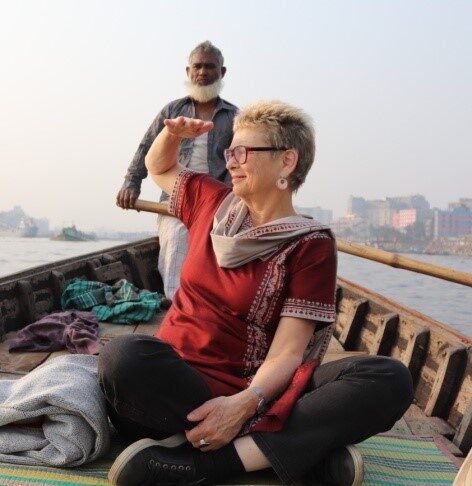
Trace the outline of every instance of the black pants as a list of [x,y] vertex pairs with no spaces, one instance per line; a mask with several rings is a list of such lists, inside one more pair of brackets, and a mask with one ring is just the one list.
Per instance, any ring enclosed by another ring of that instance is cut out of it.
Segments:
[[[412,380],[408,369],[397,360],[385,357],[357,356],[322,365],[315,370],[310,388],[297,402],[283,429],[275,433],[253,433],[252,437],[284,484],[289,484],[312,468],[332,450],[338,447],[359,442],[375,434],[389,430],[408,408],[413,398]],[[108,403],[110,419],[120,434],[131,440],[136,440],[146,437],[159,439],[192,427],[185,416],[211,397],[210,391],[199,373],[181,359],[169,345],[149,336],[132,335],[114,338],[100,353],[99,366],[99,379]]]

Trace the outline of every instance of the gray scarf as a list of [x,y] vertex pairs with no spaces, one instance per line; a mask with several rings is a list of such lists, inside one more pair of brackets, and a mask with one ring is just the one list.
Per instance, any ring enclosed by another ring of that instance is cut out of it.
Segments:
[[258,258],[264,260],[268,258],[278,250],[285,243],[297,237],[314,231],[330,229],[309,218],[299,215],[282,218],[261,225],[238,232],[241,225],[248,213],[248,208],[232,191],[221,203],[215,214],[212,230],[210,234],[218,265],[222,268],[235,268]]

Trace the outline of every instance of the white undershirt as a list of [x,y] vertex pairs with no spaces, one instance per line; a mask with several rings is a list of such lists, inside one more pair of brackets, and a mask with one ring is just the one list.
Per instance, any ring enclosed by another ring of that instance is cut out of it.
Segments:
[[192,171],[203,173],[208,173],[209,171],[207,157],[208,147],[207,149],[208,139],[208,133],[205,133],[195,139],[193,151],[188,167]]

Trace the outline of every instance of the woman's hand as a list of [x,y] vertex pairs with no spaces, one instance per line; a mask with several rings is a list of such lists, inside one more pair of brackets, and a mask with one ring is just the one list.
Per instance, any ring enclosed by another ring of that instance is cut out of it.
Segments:
[[173,119],[165,119],[164,123],[167,129],[170,134],[180,138],[195,138],[211,130],[214,126],[213,122],[190,118],[181,116]]
[[195,138],[209,131],[213,128],[213,122],[205,121],[181,116],[174,119],[165,119],[164,123],[166,127],[158,134],[145,157],[145,165],[149,174],[157,185],[167,194],[171,194],[177,177],[183,167],[178,164],[180,145],[183,138]]
[[[195,447],[205,451],[216,450],[232,441],[237,435],[246,421],[253,416],[256,410],[258,402],[258,397],[252,392],[247,389],[237,394],[227,397],[219,397],[209,400],[193,411],[187,416],[188,420],[200,423],[190,430],[186,432],[187,439]],[[202,439],[209,444],[204,446],[199,443]]]

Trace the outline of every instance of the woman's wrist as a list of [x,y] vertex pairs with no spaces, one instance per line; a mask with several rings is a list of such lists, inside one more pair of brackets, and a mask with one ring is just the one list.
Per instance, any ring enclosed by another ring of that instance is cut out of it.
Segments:
[[252,418],[256,414],[259,401],[259,399],[249,388],[239,392],[239,399],[244,410],[244,414],[246,419]]
[[257,397],[258,401],[256,409],[256,414],[260,414],[264,412],[266,408],[266,401],[265,397],[261,388],[256,386],[252,386],[247,389],[250,391]]

